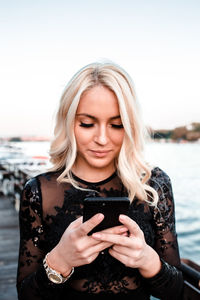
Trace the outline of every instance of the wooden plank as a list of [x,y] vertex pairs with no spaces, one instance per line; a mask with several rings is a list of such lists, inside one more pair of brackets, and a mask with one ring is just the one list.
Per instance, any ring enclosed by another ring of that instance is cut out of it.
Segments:
[[17,267],[19,240],[18,214],[15,210],[13,201],[10,197],[0,196],[0,300],[17,300],[16,281]]

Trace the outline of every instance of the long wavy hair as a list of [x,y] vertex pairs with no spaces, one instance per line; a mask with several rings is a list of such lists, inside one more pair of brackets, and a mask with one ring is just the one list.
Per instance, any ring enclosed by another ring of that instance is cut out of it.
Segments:
[[147,131],[140,117],[140,110],[136,98],[132,80],[125,70],[115,63],[106,62],[102,63],[97,62],[85,66],[74,75],[66,87],[61,98],[56,117],[56,123],[54,133],[54,137],[51,143],[50,150],[50,160],[53,166],[50,170],[55,171],[62,170],[61,175],[57,178],[58,182],[69,182],[77,188],[80,188],[72,175],[71,169],[75,162],[77,153],[77,147],[74,132],[74,122],[77,108],[80,100],[83,93],[98,85],[105,86],[115,93],[118,100],[120,114],[125,133],[124,138],[119,155],[116,159],[116,168],[118,175],[128,192],[130,202],[134,199],[135,195],[139,199],[146,201],[151,205],[156,205],[158,200],[158,193],[151,187],[147,183],[151,175],[151,168],[144,159],[143,154],[145,139],[147,135]]

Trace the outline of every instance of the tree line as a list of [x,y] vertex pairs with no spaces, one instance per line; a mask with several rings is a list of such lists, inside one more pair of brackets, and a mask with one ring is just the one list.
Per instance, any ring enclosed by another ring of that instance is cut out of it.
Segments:
[[150,130],[149,131],[152,139],[157,140],[161,139],[177,141],[187,141],[194,142],[200,140],[200,123],[196,122],[194,122],[187,126],[176,127],[175,129],[168,130],[166,129],[154,130],[150,128]]
[[[169,130],[167,129],[163,129],[155,130],[151,128],[148,128],[149,134],[150,132],[150,137],[154,140],[158,140],[165,139],[163,140],[182,141],[187,141],[194,142],[200,140],[200,123],[196,122],[194,122],[187,126],[185,126],[177,127],[173,129]],[[15,142],[28,141],[26,140],[33,141],[31,140],[37,141],[35,140],[43,141],[47,141],[47,139],[41,139],[33,138],[35,139],[28,138],[30,139],[25,139],[19,136],[15,136],[7,139],[8,141]]]

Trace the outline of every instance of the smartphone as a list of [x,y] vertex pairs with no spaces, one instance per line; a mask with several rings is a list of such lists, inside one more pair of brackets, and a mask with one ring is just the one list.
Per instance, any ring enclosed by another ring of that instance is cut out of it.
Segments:
[[88,235],[90,235],[95,232],[119,225],[122,225],[119,221],[119,215],[122,214],[128,214],[128,212],[130,201],[128,197],[88,197],[84,199],[83,216],[83,222],[87,221],[89,219],[93,216],[98,213],[100,213],[104,214],[104,218],[100,224],[99,224],[88,233]]

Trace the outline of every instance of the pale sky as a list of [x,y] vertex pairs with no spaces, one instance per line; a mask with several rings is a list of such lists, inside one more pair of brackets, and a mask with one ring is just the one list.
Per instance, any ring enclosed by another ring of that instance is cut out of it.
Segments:
[[35,135],[44,135],[51,136],[53,131],[55,113],[64,88],[75,72],[87,64],[102,59],[109,59],[121,65],[131,76],[134,82],[138,100],[141,106],[145,123],[155,129],[160,128],[170,128],[200,121],[200,0],[194,0],[109,0],[75,0],[71,1],[31,0],[10,0],[4,1],[0,0],[0,99],[1,103],[0,114],[0,136]]

